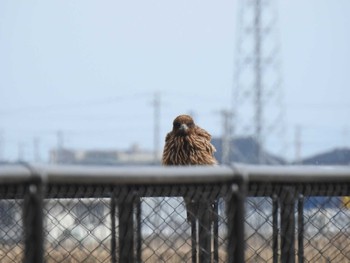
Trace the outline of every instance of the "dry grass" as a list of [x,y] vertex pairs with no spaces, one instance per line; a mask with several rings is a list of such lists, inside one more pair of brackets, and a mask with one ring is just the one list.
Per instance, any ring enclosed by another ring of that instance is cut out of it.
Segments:
[[[304,262],[312,263],[349,262],[350,256],[350,239],[348,234],[344,233],[340,233],[330,236],[324,236],[320,235],[315,238],[311,239],[304,239]],[[260,239],[255,239],[253,238],[246,243],[246,249],[245,253],[246,263],[255,263],[260,262],[273,263],[273,253],[271,245],[264,242]],[[298,262],[298,257],[296,253],[295,258],[295,262]],[[296,251],[298,247],[297,241],[295,244]],[[279,255],[281,253],[279,250]]]
[[[86,263],[111,262],[111,251],[106,247],[102,248],[98,247],[78,247],[74,248],[64,247],[60,247],[56,248],[49,246],[45,248],[45,263],[79,263],[83,262]],[[170,263],[191,263],[191,246],[189,241],[189,243],[182,241],[178,241],[171,247],[162,242],[162,244],[155,242],[150,243],[142,249],[142,262],[149,263],[163,262]],[[23,258],[23,248],[19,246],[4,246],[0,248],[0,262],[9,263],[18,262],[22,262]],[[221,249],[219,253],[220,258],[220,262],[226,262],[226,253]],[[176,246],[176,249],[172,248]]]
[[22,262],[23,260],[24,254],[23,247],[20,245],[12,245],[14,246],[8,245],[0,245],[0,261],[1,263],[5,263]]
[[110,251],[101,249],[96,249],[92,251],[91,252],[85,249],[78,248],[74,248],[76,249],[66,251],[62,249],[54,250],[49,251],[47,255],[45,257],[45,262],[50,263],[55,263],[59,262],[66,263],[80,263],[82,262],[87,263],[106,262],[110,262],[111,254],[110,256]]
[[[341,262],[348,262],[350,257],[350,240],[348,235],[343,233],[326,238],[324,236],[321,238],[316,238],[304,241],[304,262],[316,263]],[[68,247],[62,247],[54,248],[49,246],[45,248],[45,262],[50,263],[81,263],[79,262],[92,263],[102,262],[106,263],[111,261],[110,249],[106,246],[100,246],[96,245],[89,247],[78,247],[74,248]],[[190,241],[178,240],[170,245],[166,245],[165,243],[153,242],[147,244],[143,243],[142,256],[142,262],[149,263],[163,262],[172,263],[191,263],[191,245]],[[246,263],[268,262],[272,262],[273,256],[272,247],[258,239],[251,239],[246,245]],[[0,245],[0,262],[7,263],[22,262],[23,258],[23,247],[18,245],[11,246],[7,245]],[[219,256],[219,262],[227,262],[227,256],[224,247],[220,247]]]
[[305,260],[307,262],[349,262],[350,256],[350,239],[348,233],[339,233],[334,235],[322,238],[317,238],[311,239],[307,242],[304,242]]

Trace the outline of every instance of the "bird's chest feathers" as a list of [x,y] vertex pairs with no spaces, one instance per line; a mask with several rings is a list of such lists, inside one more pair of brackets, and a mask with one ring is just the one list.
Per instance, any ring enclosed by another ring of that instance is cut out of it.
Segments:
[[204,138],[193,138],[189,136],[181,136],[175,138],[173,145],[172,143],[171,155],[171,159],[174,160],[174,163],[185,165],[190,165],[203,164],[203,159],[205,155],[208,155],[208,152]]

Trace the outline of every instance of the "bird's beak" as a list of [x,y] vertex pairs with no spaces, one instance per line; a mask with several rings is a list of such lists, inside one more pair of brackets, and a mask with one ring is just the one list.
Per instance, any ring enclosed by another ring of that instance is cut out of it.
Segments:
[[181,124],[180,128],[178,129],[182,132],[186,132],[188,130],[188,126],[185,124]]

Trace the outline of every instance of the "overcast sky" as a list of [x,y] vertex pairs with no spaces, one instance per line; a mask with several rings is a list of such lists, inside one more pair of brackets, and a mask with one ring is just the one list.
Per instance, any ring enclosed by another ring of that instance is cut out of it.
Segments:
[[[40,160],[48,160],[48,151],[57,146],[57,131],[62,131],[65,147],[76,149],[125,149],[136,143],[146,149],[153,150],[153,95],[158,90],[161,96],[161,149],[165,135],[171,128],[173,118],[181,113],[193,113],[197,123],[215,136],[220,136],[222,132],[219,110],[231,108],[237,43],[237,0],[194,0],[165,1],[161,0],[142,1],[96,0],[51,0],[0,0],[0,157],[9,160],[16,160],[20,154],[27,161],[34,161],[35,141],[40,152]],[[294,137],[296,126],[301,127],[302,157],[340,147],[350,146],[350,127],[349,123],[350,103],[350,0],[281,0],[276,2],[278,13],[278,41],[281,46],[280,56],[284,100],[285,146],[284,156],[291,160],[295,157]]]

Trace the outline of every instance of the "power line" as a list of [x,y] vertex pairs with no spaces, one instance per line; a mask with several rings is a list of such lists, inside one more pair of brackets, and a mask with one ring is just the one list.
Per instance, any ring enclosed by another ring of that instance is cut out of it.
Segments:
[[300,110],[304,111],[306,109],[311,110],[315,110],[320,111],[320,110],[324,111],[331,110],[347,110],[350,108],[350,104],[346,103],[333,103],[325,102],[323,103],[289,103],[288,102],[287,107],[293,110]]
[[137,93],[126,96],[122,96],[108,97],[98,99],[83,101],[76,101],[68,103],[60,103],[51,105],[37,106],[30,106],[12,109],[0,111],[0,115],[9,115],[20,114],[41,113],[45,113],[48,111],[55,111],[53,110],[65,111],[78,108],[84,108],[96,106],[104,106],[108,104],[115,104],[115,102],[128,100],[143,99],[146,95],[150,95],[150,93]]

